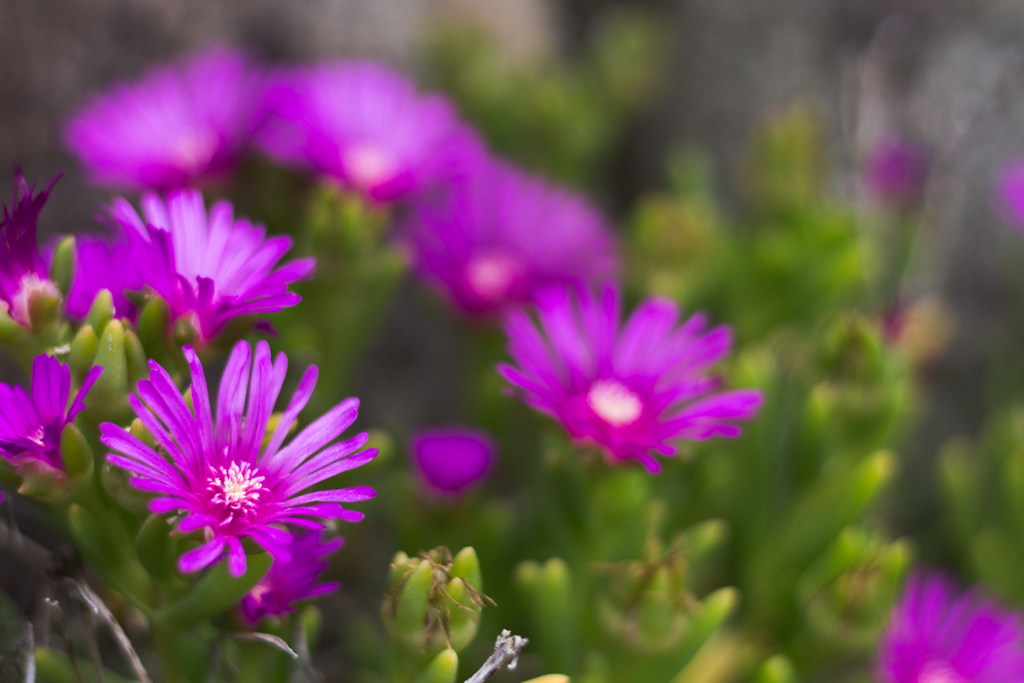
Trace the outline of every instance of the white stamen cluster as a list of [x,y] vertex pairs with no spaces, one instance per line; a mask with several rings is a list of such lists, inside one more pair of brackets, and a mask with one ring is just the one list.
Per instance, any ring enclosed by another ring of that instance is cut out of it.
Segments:
[[613,427],[622,427],[634,423],[640,416],[643,410],[643,404],[640,398],[632,391],[620,382],[613,379],[598,380],[593,384],[587,394],[587,403],[597,416]]
[[212,475],[207,484],[207,491],[213,495],[211,502],[228,507],[229,516],[221,523],[226,523],[232,519],[235,513],[247,513],[252,511],[258,503],[263,488],[264,476],[257,476],[249,463],[234,461],[227,467],[210,467]]

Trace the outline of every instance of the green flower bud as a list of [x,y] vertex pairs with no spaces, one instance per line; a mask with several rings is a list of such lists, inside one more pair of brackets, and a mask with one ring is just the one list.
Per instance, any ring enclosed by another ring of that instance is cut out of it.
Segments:
[[41,337],[53,339],[57,336],[62,320],[63,299],[59,291],[50,282],[46,282],[29,295],[28,310],[31,330]]
[[549,674],[523,682],[526,683],[571,683],[570,678],[567,676],[560,674]]
[[537,638],[531,637],[550,666],[566,670],[572,665],[577,629],[579,620],[572,603],[573,580],[568,565],[559,558],[552,558],[543,565],[530,561],[520,563],[515,570],[515,581],[527,599]]
[[149,377],[149,369],[148,360],[141,342],[136,334],[130,330],[125,330],[125,347],[129,384],[133,390],[139,380],[147,380]]
[[430,658],[445,649],[457,651],[468,645],[474,638],[478,628],[484,598],[478,587],[481,583],[478,560],[472,548],[466,548],[453,559],[447,549],[439,548],[412,559],[400,552],[395,556],[389,580],[391,589],[386,597],[382,611],[386,628],[392,640],[408,652]]
[[84,325],[75,336],[71,343],[68,362],[75,385],[81,385],[92,366],[99,346],[99,340],[92,325]]
[[106,325],[100,338],[94,364],[102,366],[104,371],[91,390],[84,413],[94,421],[107,420],[116,421],[129,415],[127,396],[130,389],[125,344],[125,334],[122,322],[113,319]]
[[114,309],[112,294],[109,290],[103,289],[97,293],[94,299],[86,318],[86,324],[91,326],[95,330],[104,330],[109,322],[113,319]]
[[180,350],[171,347],[169,335],[171,330],[169,306],[165,300],[155,295],[147,298],[141,307],[137,324],[137,334],[148,357],[154,360],[167,369],[174,365],[174,360],[180,354]]
[[65,297],[69,294],[71,285],[74,281],[77,264],[76,242],[74,236],[66,236],[59,244],[54,253],[50,271],[50,278]]
[[775,655],[767,660],[760,668],[755,677],[754,683],[795,683],[797,680],[797,676],[793,666],[789,659],[782,655]]
[[67,423],[62,431],[60,447],[66,473],[69,480],[81,480],[92,474],[94,465],[94,454],[82,432],[72,423]]
[[455,683],[458,669],[458,656],[453,649],[445,649],[435,656],[426,667],[419,677],[415,678],[415,683]]

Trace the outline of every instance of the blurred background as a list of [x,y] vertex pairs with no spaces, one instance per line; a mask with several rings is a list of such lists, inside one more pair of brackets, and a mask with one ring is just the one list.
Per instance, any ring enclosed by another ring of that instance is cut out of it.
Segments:
[[[217,42],[242,47],[268,63],[303,63],[334,55],[378,58],[416,76],[419,83],[451,93],[467,118],[481,126],[498,151],[583,190],[619,223],[628,220],[639,197],[671,188],[681,154],[703,158],[712,192],[726,216],[746,211],[745,170],[754,130],[785,112],[803,112],[820,133],[829,194],[859,207],[858,170],[877,142],[891,135],[914,141],[929,159],[914,266],[899,287],[911,297],[934,297],[944,302],[944,344],[920,371],[920,408],[903,444],[900,482],[890,492],[886,512],[893,535],[919,539],[925,559],[943,561],[936,460],[950,437],[977,437],[990,411],[1024,398],[1024,241],[1010,229],[995,199],[995,177],[1003,161],[1024,149],[1024,3],[1007,0],[679,0],[292,0],[3,0],[0,7],[0,164],[5,174],[20,163],[29,179],[45,181],[60,171],[65,174],[41,218],[44,235],[91,230],[87,220],[111,194],[86,184],[82,169],[63,146],[59,129],[68,115],[92,94],[140,76],[147,68]],[[363,398],[362,426],[385,427],[442,422],[457,417],[466,342],[452,318],[436,315],[433,298],[406,282],[355,377],[352,393]],[[558,157],[546,154],[545,140],[561,147]],[[7,366],[0,380],[18,379],[17,370]],[[530,100],[513,126],[518,99]]]

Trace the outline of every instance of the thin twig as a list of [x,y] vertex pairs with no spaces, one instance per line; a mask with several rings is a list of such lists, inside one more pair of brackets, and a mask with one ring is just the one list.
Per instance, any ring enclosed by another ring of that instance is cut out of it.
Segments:
[[148,675],[139,657],[121,626],[97,594],[84,583],[74,579],[66,578],[65,580],[86,606],[90,608],[93,614],[99,617],[107,624],[122,650],[129,660],[132,667],[141,683],[152,683],[152,679]]
[[26,655],[27,658],[24,675],[24,683],[35,683],[36,675],[35,643],[33,626],[30,622],[26,624],[27,629],[26,642],[27,640]]
[[298,659],[299,655],[284,640],[277,636],[271,634],[260,632],[245,632],[243,633],[234,633],[227,635],[228,638],[240,641],[254,641],[266,643],[284,652],[294,659]]
[[62,637],[64,646],[76,677],[79,683],[86,683],[82,674],[63,612],[58,601],[50,598],[45,598],[44,601],[51,613],[55,618],[58,630]]
[[104,665],[102,659],[96,634],[96,616],[91,614],[85,626],[86,630],[86,638],[90,656],[95,670],[98,683],[105,683]]
[[519,654],[529,642],[527,638],[511,635],[509,630],[503,630],[496,640],[494,652],[477,672],[464,683],[482,683],[507,664],[508,670],[514,670],[518,663]]
[[318,673],[312,664],[310,651],[304,623],[301,618],[295,620],[295,640],[298,657],[298,665],[289,680],[289,683],[299,683],[304,680],[307,683],[315,683],[319,678]]

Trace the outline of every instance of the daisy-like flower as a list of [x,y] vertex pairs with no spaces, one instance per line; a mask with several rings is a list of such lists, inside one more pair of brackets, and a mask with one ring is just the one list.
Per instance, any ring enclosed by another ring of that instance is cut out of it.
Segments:
[[0,454],[18,469],[35,467],[63,473],[65,468],[60,448],[61,435],[65,426],[72,422],[85,406],[84,399],[103,369],[96,365],[90,370],[72,403],[68,405],[71,388],[70,368],[51,356],[41,355],[34,359],[32,368],[31,393],[23,388],[0,383]]
[[894,607],[889,624],[880,641],[878,667],[881,680],[887,683],[1010,683],[1024,680],[1024,622],[1019,614],[1007,612],[997,604],[980,596],[977,590],[959,595],[953,582],[943,577],[919,573],[911,577],[902,600]]
[[493,440],[487,433],[465,428],[445,428],[434,430],[425,430],[414,434],[410,441],[410,450],[415,468],[421,480],[429,489],[444,495],[457,496],[487,476],[493,468],[496,460],[496,448]]
[[178,567],[184,572],[195,572],[217,561],[227,551],[229,573],[240,577],[248,566],[241,539],[248,536],[273,555],[276,562],[289,562],[291,535],[283,525],[322,529],[322,517],[358,522],[364,514],[344,508],[341,504],[366,500],[376,495],[370,487],[307,491],[314,486],[338,474],[360,466],[376,457],[376,448],[355,452],[367,442],[367,433],[328,446],[357,418],[358,399],[347,399],[304,429],[285,446],[284,440],[313,391],[318,374],[317,366],[309,367],[270,438],[262,449],[269,419],[285,378],[288,360],[282,353],[272,362],[269,346],[261,340],[253,356],[250,345],[242,340],[234,347],[222,377],[214,416],[203,369],[192,347],[183,349],[191,370],[193,412],[163,367],[150,360],[151,379],[139,382],[137,392],[128,401],[163,452],[155,451],[121,427],[108,422],[101,425],[101,441],[114,452],[107,460],[136,475],[131,481],[136,487],[159,494],[149,505],[154,513],[184,512],[176,528],[183,533],[204,529],[206,542],[181,556]]
[[672,442],[683,439],[702,440],[714,437],[737,437],[741,430],[733,422],[753,418],[762,402],[762,394],[757,390],[718,391],[720,379],[706,374],[708,368],[729,354],[732,336],[726,326],[707,330],[707,317],[698,313],[679,326],[679,308],[669,300],[654,298],[643,302],[620,330],[619,292],[608,285],[597,295],[578,289],[576,297],[566,288],[545,289],[537,298],[541,331],[521,309],[509,313],[505,328],[510,340],[509,353],[516,365],[500,365],[498,370],[509,383],[521,390],[524,402],[560,421],[575,441],[600,447],[611,460],[638,459],[652,474],[661,470],[654,453],[671,456],[677,451]]
[[340,585],[335,582],[316,583],[319,575],[330,563],[323,558],[341,547],[344,541],[341,537],[324,542],[319,532],[308,532],[293,535],[287,547],[291,560],[287,562],[275,561],[267,574],[243,599],[240,605],[241,615],[250,625],[254,625],[264,617],[280,615],[294,611],[297,602],[319,596],[336,590]]
[[81,319],[87,316],[97,294],[102,290],[108,290],[112,293],[115,317],[127,317],[134,319],[137,312],[135,306],[125,295],[126,291],[141,290],[144,285],[133,264],[128,242],[123,239],[109,239],[87,235],[77,235],[76,240],[77,258],[75,276],[67,298],[66,309],[70,316]]
[[275,267],[292,245],[291,237],[284,236],[266,237],[266,230],[244,218],[234,218],[232,204],[220,200],[207,212],[201,195],[196,189],[172,192],[165,202],[153,193],[142,198],[144,222],[125,199],[118,199],[112,209],[113,218],[123,227],[134,264],[144,283],[168,302],[174,319],[185,317],[192,324],[201,345],[214,338],[230,320],[239,316],[278,312],[299,302],[301,296],[287,290],[290,284],[309,275],[314,270],[315,260],[311,258],[298,259]]
[[59,178],[55,178],[45,190],[35,194],[35,186],[29,187],[19,170],[15,179],[13,200],[10,207],[4,206],[2,222],[0,226],[0,310],[6,311],[14,321],[27,326],[31,325],[31,307],[33,299],[39,295],[60,298],[60,293],[56,286],[49,278],[47,266],[38,249],[37,240],[38,218],[53,186]]
[[459,308],[472,315],[494,314],[510,304],[529,302],[538,289],[552,284],[597,283],[612,278],[617,269],[616,240],[601,215],[582,197],[529,176],[505,163],[490,161],[481,163],[473,180],[459,187],[438,211],[421,206],[411,219],[406,233],[419,273],[443,292]]
[[230,171],[235,167],[261,119],[260,98],[262,75],[239,53],[219,46],[199,54],[181,64],[158,67],[133,84],[122,84],[95,98],[71,118],[65,129],[65,142],[87,168],[96,184],[130,189],[153,189],[161,191],[189,186]]
[[474,131],[460,121],[454,108],[442,95],[421,95],[412,81],[383,65],[367,61],[335,61],[308,68],[281,72],[264,93],[268,117],[258,136],[258,145],[274,158],[289,165],[307,167],[335,179],[377,201],[389,202],[465,173],[484,150]]

